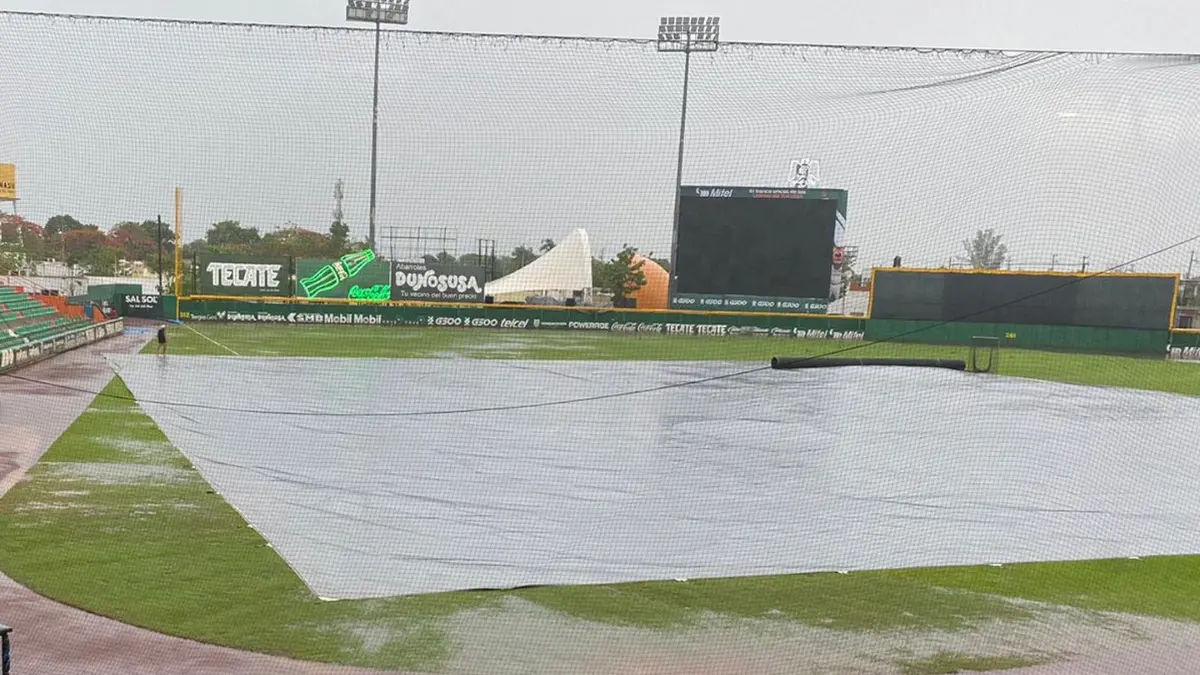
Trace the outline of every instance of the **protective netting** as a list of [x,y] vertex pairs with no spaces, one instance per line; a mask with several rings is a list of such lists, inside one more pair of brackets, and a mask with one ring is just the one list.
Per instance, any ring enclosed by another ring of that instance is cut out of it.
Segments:
[[[1191,235],[1200,197],[1189,185],[1200,160],[1195,89],[1200,76],[1197,57],[937,51],[725,44],[719,53],[693,55],[683,184],[784,185],[792,159],[818,159],[821,186],[850,190],[848,243],[859,247],[859,263],[945,264],[963,255],[961,241],[983,227],[1003,233],[1015,267],[1113,266]],[[210,224],[228,218],[265,228],[294,224],[323,230],[329,222],[333,181],[344,177],[346,221],[355,237],[366,235],[374,35],[372,31],[231,26],[7,15],[0,16],[0,54],[10,86],[0,89],[0,150],[22,169],[23,208],[35,221],[65,211],[102,225],[169,212],[172,187],[187,190],[186,240],[201,236]],[[455,228],[464,253],[480,238],[496,239],[501,250],[586,228],[597,251],[615,252],[624,242],[664,257],[669,251],[683,56],[657,53],[653,42],[490,37],[385,31],[381,47],[378,222],[381,238],[387,227]],[[1137,270],[1183,271],[1189,258],[1186,247],[1136,265]]]
[[[596,281],[626,245],[663,260],[671,246],[684,59],[649,42],[383,31],[379,69],[378,258],[433,258],[385,267],[359,244],[368,235],[374,31],[0,14],[0,162],[19,166],[20,216],[37,225],[64,217],[108,231],[106,246],[132,251],[118,223],[173,222],[173,190],[184,189],[183,236],[195,265],[170,342],[152,346],[156,329],[131,319],[123,336],[0,377],[0,573],[0,621],[16,621],[39,672],[71,672],[70,655],[103,672],[196,672],[327,672],[260,654],[357,666],[458,674],[924,672],[1014,667],[1076,654],[1145,653],[1123,670],[1165,672],[1200,651],[1200,630],[1163,619],[1200,619],[1196,478],[1197,372],[1151,356],[1196,360],[1197,336],[1168,332],[1162,305],[1145,325],[1068,321],[1052,307],[1033,321],[964,326],[947,289],[963,291],[977,315],[997,299],[941,269],[935,314],[864,318],[869,267],[1005,267],[1012,270],[1182,272],[1192,263],[1200,204],[1200,57],[723,44],[717,53],[691,55],[683,185],[786,187],[793,160],[816,159],[819,186],[848,193],[846,243],[855,254],[852,317],[625,312],[618,308],[480,306],[480,288],[435,289],[423,274],[485,250],[503,255],[515,297],[542,284],[525,264],[537,254]],[[769,357],[822,358],[847,352],[852,359],[966,362],[967,372],[871,367],[770,370]],[[230,222],[288,236],[244,246]],[[46,234],[42,257],[70,256],[66,235]],[[334,219],[348,225],[351,242],[322,240]],[[1009,249],[997,263],[995,242],[969,247],[991,229]],[[172,643],[100,617],[194,640]],[[0,254],[30,246],[7,229]],[[30,298],[6,319],[23,330]],[[1092,297],[1077,300],[1081,313],[1109,307]],[[261,653],[253,657],[209,650],[212,644]],[[79,616],[45,598],[90,611]]]

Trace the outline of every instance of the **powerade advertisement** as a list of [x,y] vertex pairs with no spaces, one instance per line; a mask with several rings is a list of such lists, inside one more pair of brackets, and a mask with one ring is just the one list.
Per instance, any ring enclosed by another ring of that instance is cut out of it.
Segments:
[[482,303],[484,299],[484,269],[480,267],[470,267],[419,262],[394,262],[393,267],[393,283],[391,299],[436,302],[451,302]]
[[391,282],[390,265],[386,262],[378,260],[373,250],[366,250],[344,255],[336,260],[296,258],[296,297],[310,299],[345,299],[384,302],[391,300]]

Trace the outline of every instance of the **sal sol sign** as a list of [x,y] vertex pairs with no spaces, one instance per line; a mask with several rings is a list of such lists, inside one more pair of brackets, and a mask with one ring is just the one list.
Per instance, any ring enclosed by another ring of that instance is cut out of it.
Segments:
[[163,312],[161,295],[147,294],[135,295],[127,294],[122,296],[122,315],[130,317],[156,319],[162,318]]
[[197,256],[197,285],[200,293],[206,295],[290,296],[290,271],[288,258],[253,258],[237,256]]
[[484,298],[484,271],[482,267],[475,267],[419,262],[394,262],[393,267],[392,300],[481,303]]

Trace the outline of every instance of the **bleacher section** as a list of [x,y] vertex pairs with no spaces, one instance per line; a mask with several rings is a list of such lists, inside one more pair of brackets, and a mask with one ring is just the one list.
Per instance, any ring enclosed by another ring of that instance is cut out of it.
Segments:
[[8,286],[0,286],[0,350],[17,347],[61,334],[72,330],[90,325],[90,321],[69,318],[34,298]]

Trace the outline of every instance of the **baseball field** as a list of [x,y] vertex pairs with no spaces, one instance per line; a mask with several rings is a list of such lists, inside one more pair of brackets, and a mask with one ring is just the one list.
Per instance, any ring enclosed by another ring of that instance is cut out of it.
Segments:
[[[332,600],[320,597],[269,535],[275,525],[255,525],[258,502],[236,501],[214,486],[147,411],[171,408],[159,395],[149,408],[118,374],[20,484],[0,500],[0,570],[42,595],[123,622],[199,641],[313,661],[424,672],[562,672],[568,663],[614,664],[614,659],[687,659],[706,652],[763,659],[759,672],[795,672],[794,664],[821,662],[869,672],[939,673],[1007,669],[1053,662],[1083,650],[1080,641],[1103,642],[1110,631],[1200,623],[1200,555],[1158,555],[1151,540],[1143,555],[1087,560],[871,569],[577,585],[538,585],[510,590],[468,590]],[[556,363],[565,378],[573,364],[619,363],[631,372],[660,363],[708,363],[748,373],[776,354],[931,357],[964,358],[966,348],[727,337],[591,335],[361,327],[179,325],[170,328],[171,376],[183,387],[189,367],[226,359],[233,370],[276,359],[448,362],[499,360],[523,364]],[[1103,391],[1112,396],[1112,411],[1125,405],[1150,419],[1165,417],[1156,404],[1192,406],[1200,391],[1200,373],[1189,365],[1141,358],[1004,350],[998,375],[953,374],[973,382],[1020,381],[1021,386],[1071,386],[1054,392]],[[1033,467],[1035,471],[1088,472],[1089,455],[1112,471],[1141,462],[1172,463],[1168,449],[1104,449],[1082,437],[1072,451],[1080,466]],[[252,377],[222,376],[227,388],[173,410],[183,417],[221,406],[260,386]],[[898,435],[921,435],[921,418],[900,429],[882,429],[866,452],[885,456],[906,447]],[[1130,522],[1168,520],[1175,529],[1190,530],[1183,513],[1142,513],[1140,496],[1126,494]],[[410,394],[361,404],[380,416],[419,407],[421,396]],[[954,425],[987,433],[1004,413],[988,420],[956,419]],[[654,398],[654,389],[632,378],[625,387],[631,395]],[[945,516],[933,502],[921,505],[910,519]],[[157,359],[153,344],[117,370]],[[263,423],[257,410],[240,418],[247,434]],[[305,419],[302,412],[285,425],[320,425],[321,417]],[[544,381],[546,400],[555,399],[556,379]],[[1029,513],[1013,507],[1004,517],[1015,523]],[[405,463],[398,457],[392,467],[403,482]],[[1078,627],[1048,635],[1048,625]],[[725,441],[725,451],[737,457],[738,444]],[[948,524],[943,536],[948,542],[958,537]],[[336,377],[313,386],[338,387]],[[1023,446],[1026,458],[1044,449]],[[306,535],[292,532],[289,547]],[[993,475],[978,485],[1005,481]],[[853,546],[874,546],[868,537]]]

